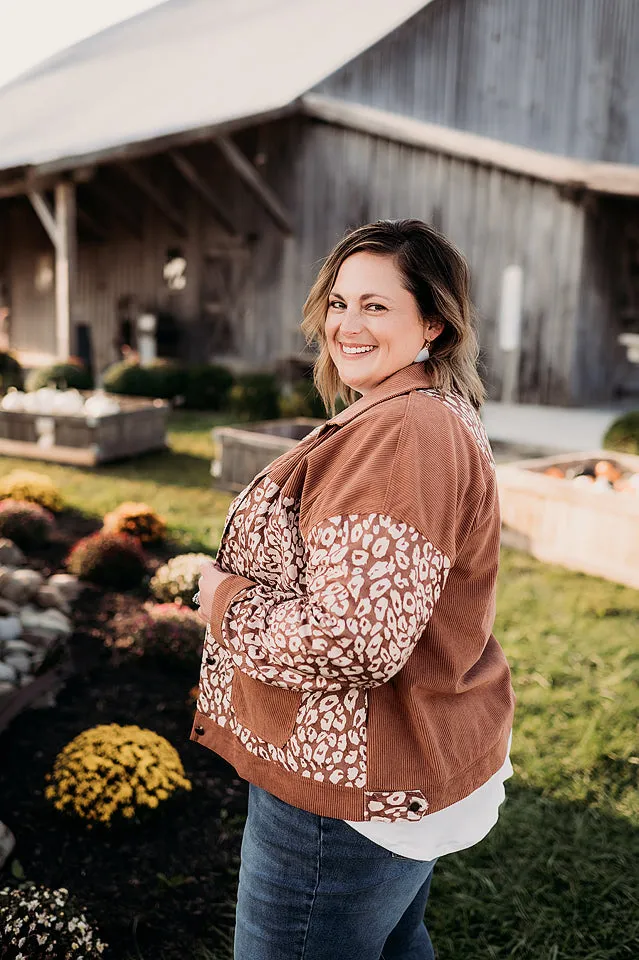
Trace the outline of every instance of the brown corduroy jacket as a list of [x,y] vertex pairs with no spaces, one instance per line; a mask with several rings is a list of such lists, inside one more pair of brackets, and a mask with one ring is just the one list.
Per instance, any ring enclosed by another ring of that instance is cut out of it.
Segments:
[[231,504],[218,554],[220,568],[233,574],[217,589],[202,662],[197,709],[191,736],[232,763],[239,775],[291,804],[320,815],[353,820],[418,820],[463,798],[488,780],[504,762],[515,702],[507,660],[492,633],[500,536],[500,521],[493,458],[477,411],[459,396],[433,391],[422,363],[403,368],[264,469]]

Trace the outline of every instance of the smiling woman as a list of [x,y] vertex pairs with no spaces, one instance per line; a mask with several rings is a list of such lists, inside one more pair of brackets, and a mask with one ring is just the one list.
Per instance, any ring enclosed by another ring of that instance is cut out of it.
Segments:
[[444,323],[438,318],[422,319],[415,299],[406,287],[401,273],[392,257],[364,250],[351,255],[341,265],[328,300],[325,328],[328,349],[342,381],[363,396],[393,372],[413,362],[420,349],[431,344],[444,328]]
[[478,409],[486,396],[476,368],[478,349],[470,291],[470,276],[466,261],[454,245],[432,227],[418,220],[382,221],[354,230],[338,243],[324,263],[305,303],[302,329],[308,341],[318,343],[321,351],[315,366],[315,381],[326,407],[333,412],[339,395],[348,403],[365,394],[398,369],[414,362],[426,362],[434,388],[457,392]]
[[326,406],[334,411],[338,394],[351,403],[261,472],[231,504],[215,564],[205,564],[200,579],[200,614],[207,628],[192,738],[225,757],[250,784],[248,817],[243,838],[235,934],[235,960],[380,960],[435,960],[423,917],[436,859],[478,843],[494,826],[512,768],[509,757],[514,698],[507,661],[492,632],[500,525],[493,457],[477,411],[482,399],[467,264],[452,244],[425,223],[413,220],[370,223],[343,238],[326,260],[304,306],[304,333],[321,346],[314,377]]

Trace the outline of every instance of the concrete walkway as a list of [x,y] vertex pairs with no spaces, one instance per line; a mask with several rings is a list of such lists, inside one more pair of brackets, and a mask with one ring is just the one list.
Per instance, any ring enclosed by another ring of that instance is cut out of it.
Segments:
[[530,449],[541,454],[573,451],[577,452],[601,449],[604,434],[611,423],[623,412],[623,408],[569,408],[519,404],[491,403],[485,404],[482,410],[482,418],[491,441],[498,445],[505,445]]

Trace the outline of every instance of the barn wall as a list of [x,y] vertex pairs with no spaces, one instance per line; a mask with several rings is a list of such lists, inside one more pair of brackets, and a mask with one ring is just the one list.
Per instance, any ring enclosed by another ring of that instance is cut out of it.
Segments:
[[296,212],[296,230],[292,247],[277,277],[256,292],[256,311],[264,316],[281,315],[285,342],[302,344],[299,329],[302,304],[323,257],[347,229],[378,218],[419,217],[438,226],[462,249],[471,264],[474,297],[479,312],[481,345],[490,395],[499,398],[502,372],[496,325],[502,272],[508,264],[520,264],[524,272],[524,341],[520,372],[520,399],[532,402],[569,403],[579,398],[575,395],[575,331],[581,269],[583,214],[581,203],[549,185],[317,122],[289,124],[289,132],[299,145],[299,155],[286,200]]
[[[189,224],[189,240],[180,240],[156,211],[142,202],[144,230],[142,242],[122,233],[102,243],[85,241],[80,246],[80,316],[92,321],[100,369],[115,358],[116,307],[119,296],[133,294],[144,309],[168,309],[178,317],[185,338],[184,355],[193,360],[217,359],[263,368],[302,350],[300,325],[303,303],[323,258],[347,229],[383,217],[420,217],[438,226],[458,244],[471,263],[474,296],[479,312],[481,346],[490,395],[499,398],[502,374],[496,327],[502,273],[507,264],[518,263],[524,269],[524,341],[520,369],[520,398],[532,402],[570,403],[579,399],[575,377],[576,319],[580,283],[584,216],[582,202],[546,184],[300,117],[248,130],[240,142],[248,158],[258,159],[261,172],[293,217],[294,233],[286,239],[209,144],[189,152],[216,191],[241,236],[238,243],[247,253],[242,282],[233,305],[235,352],[230,358],[217,353],[209,335],[210,320],[202,306],[206,258],[228,243],[213,216],[184,183],[166,183],[172,200],[184,210]],[[52,300],[39,304],[33,292],[33,260],[37,249],[51,249],[38,223],[25,206],[22,216],[30,231],[13,250],[15,345],[32,349],[47,337],[53,350]],[[170,295],[160,277],[167,246],[182,245],[187,255],[187,289]],[[154,176],[161,177],[166,160],[158,157]]]
[[383,40],[319,85],[318,90],[341,98],[549,152],[595,160],[629,163],[639,163],[639,5],[636,0],[436,0]]

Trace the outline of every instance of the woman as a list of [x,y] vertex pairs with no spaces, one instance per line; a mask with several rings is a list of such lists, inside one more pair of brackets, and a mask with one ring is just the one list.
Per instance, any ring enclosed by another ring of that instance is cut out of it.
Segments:
[[231,505],[216,563],[205,566],[200,581],[200,614],[207,627],[199,697],[192,738],[225,757],[250,784],[248,817],[243,838],[235,937],[235,960],[431,960],[435,955],[423,920],[435,859],[478,842],[496,822],[505,779],[513,772],[508,758],[515,700],[508,665],[492,632],[500,530],[494,463],[477,411],[482,401],[466,261],[446,239],[421,221],[381,221],[358,229],[339,242],[324,264],[305,304],[303,330],[321,348],[314,372],[317,387],[333,415],[338,394],[351,404],[259,474]]

